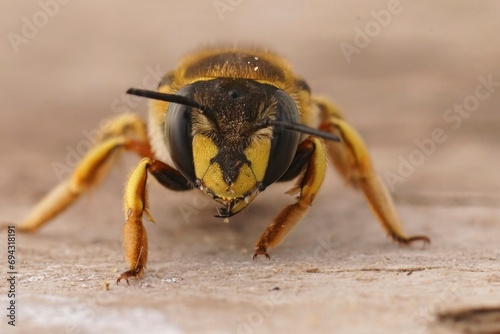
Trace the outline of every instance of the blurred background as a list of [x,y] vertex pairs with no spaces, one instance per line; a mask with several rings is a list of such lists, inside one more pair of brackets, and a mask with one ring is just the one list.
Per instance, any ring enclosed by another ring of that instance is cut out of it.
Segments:
[[[152,211],[158,221],[169,220],[169,224],[151,226],[151,272],[142,282],[159,288],[147,290],[151,299],[145,302],[139,283],[133,288],[117,290],[110,305],[126,305],[121,296],[128,296],[128,302],[167,312],[177,325],[189,332],[204,332],[204,327],[195,327],[192,318],[221,330],[216,333],[234,332],[238,319],[245,319],[260,297],[277,285],[286,291],[286,280],[296,281],[296,274],[314,287],[284,305],[263,332],[316,328],[317,333],[360,326],[360,333],[381,326],[381,333],[400,332],[419,310],[427,310],[445,285],[464,273],[447,268],[456,265],[455,256],[463,257],[462,265],[485,266],[484,275],[489,275],[491,260],[498,257],[498,208],[500,197],[499,157],[500,127],[500,2],[495,0],[475,1],[458,0],[296,1],[213,0],[179,1],[152,0],[142,2],[125,0],[91,1],[63,0],[15,1],[0,0],[0,99],[2,105],[0,128],[0,186],[1,220],[18,221],[36,201],[70,171],[76,160],[87,150],[99,124],[127,109],[147,118],[147,102],[124,95],[129,86],[154,89],[162,74],[176,67],[179,58],[203,46],[217,44],[256,45],[271,48],[288,59],[295,71],[307,80],[314,93],[331,98],[365,138],[377,169],[392,190],[409,231],[429,234],[433,239],[433,252],[400,250],[386,240],[360,196],[344,188],[340,179],[330,172],[309,218],[274,254],[284,257],[285,266],[275,269],[275,262],[249,262],[253,243],[269,220],[290,198],[268,201],[287,187],[256,200],[249,214],[235,217],[236,224],[208,224],[215,209],[194,203],[189,195],[176,195],[152,184]],[[138,159],[128,156],[90,201],[84,201],[36,235],[23,237],[24,275],[41,273],[52,280],[24,281],[24,311],[35,327],[51,318],[50,307],[34,297],[47,293],[76,296],[85,303],[99,283],[124,269],[121,250],[121,192],[125,177]],[[423,261],[423,266],[446,267],[437,276],[408,276],[416,282],[412,287],[399,275],[388,283],[357,276],[356,268],[384,263],[389,257],[403,266]],[[335,276],[336,287],[329,284],[331,278],[300,276],[316,248],[318,237],[334,230],[336,259],[312,260],[323,271]],[[470,275],[451,304],[477,298],[477,276]],[[75,271],[74,263],[82,264],[77,271],[86,277],[99,277],[86,286],[59,279],[61,271],[68,275]],[[186,227],[186,218],[171,201],[195,205],[194,226]],[[164,271],[185,278],[184,285],[163,287],[168,283],[158,283]],[[352,276],[327,271],[338,264],[343,267],[354,266]],[[246,274],[233,281],[223,281],[233,268]],[[481,284],[498,286],[499,276],[492,276]],[[139,319],[125,312],[119,321]],[[196,293],[209,291],[214,293],[205,300]],[[46,269],[46,263],[62,265],[53,271]],[[171,297],[178,301],[177,307],[164,301]],[[52,323],[55,333],[64,322]],[[334,327],[328,327],[333,316],[338,321]],[[228,288],[238,289],[236,294],[227,293]],[[419,332],[423,327],[415,326],[410,332]],[[110,274],[109,265],[119,268]],[[475,250],[466,254],[463,246]],[[312,312],[303,318],[304,308]],[[286,271],[296,265],[303,269]],[[395,290],[386,294],[388,284]]]
[[[467,116],[445,122],[443,118],[447,110],[474,93],[481,77],[500,81],[500,42],[498,38],[500,6],[497,1],[451,1],[365,1],[327,3],[319,1],[284,1],[272,2],[236,0],[193,1],[186,3],[167,1],[149,1],[141,4],[131,1],[94,1],[42,0],[38,2],[1,2],[1,43],[0,96],[3,107],[0,129],[2,138],[2,188],[19,189],[21,175],[14,175],[17,163],[34,163],[45,172],[48,184],[58,179],[51,170],[51,161],[65,161],[67,144],[73,147],[86,138],[82,130],[95,130],[100,121],[128,108],[146,116],[146,102],[125,97],[123,91],[132,86],[154,88],[159,76],[174,67],[182,56],[205,45],[222,44],[263,45],[286,57],[296,71],[307,79],[314,92],[332,98],[365,137],[376,158],[379,171],[396,172],[402,161],[418,148],[414,141],[430,138],[434,128],[443,128],[446,137],[413,173],[395,186],[395,191],[409,191],[418,187],[419,191],[499,193],[500,179],[496,175],[499,157],[491,153],[499,140],[499,93],[495,91]],[[12,161],[19,154],[24,161]]]

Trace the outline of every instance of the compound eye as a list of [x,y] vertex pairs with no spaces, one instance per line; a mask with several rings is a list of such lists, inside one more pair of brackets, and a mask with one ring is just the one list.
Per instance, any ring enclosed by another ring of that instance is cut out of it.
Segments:
[[[192,146],[191,119],[190,111],[191,107],[176,103],[169,103],[167,111],[164,132],[165,130],[165,139],[168,150],[172,160],[175,166],[182,175],[188,180],[193,183],[195,183],[195,177],[193,157]],[[176,94],[192,98],[194,90],[192,86],[188,85],[179,90]]]
[[[296,153],[299,142],[300,136],[299,132],[277,127],[274,127],[269,160],[265,176],[263,182],[264,188],[277,181],[288,169]],[[277,100],[276,113],[276,120],[294,123],[300,123],[299,113],[295,103],[290,96],[281,90],[276,90],[273,97]]]

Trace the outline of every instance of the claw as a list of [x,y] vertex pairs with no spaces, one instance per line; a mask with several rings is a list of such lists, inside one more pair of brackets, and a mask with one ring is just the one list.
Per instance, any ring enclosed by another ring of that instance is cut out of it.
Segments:
[[256,250],[254,256],[253,254],[253,259],[254,259],[259,255],[264,255],[269,261],[270,259],[270,257],[265,248],[261,246],[257,247],[256,246]]
[[414,236],[410,237],[402,238],[398,236],[392,235],[393,239],[400,244],[406,245],[410,245],[415,242],[418,241],[422,241],[424,246],[424,247],[429,244],[431,243],[430,238],[424,235]]
[[126,279],[125,280],[129,286],[130,285],[129,280],[129,278],[138,278],[142,275],[143,269],[144,268],[136,268],[124,272],[117,278],[116,283],[117,284],[119,284],[122,279]]
[[16,230],[16,232],[25,233],[31,233],[36,231],[36,228],[34,228],[26,227],[26,226],[22,224],[2,223],[4,222],[0,223],[0,231],[11,229],[11,228]]
[[126,280],[128,286],[130,286],[130,284],[128,278],[124,277],[121,277],[124,275],[121,275],[121,276],[117,278],[116,282],[117,286],[123,278],[124,279]]

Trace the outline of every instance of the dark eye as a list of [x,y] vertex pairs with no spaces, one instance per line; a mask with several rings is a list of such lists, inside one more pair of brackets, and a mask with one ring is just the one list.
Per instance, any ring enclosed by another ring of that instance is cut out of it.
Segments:
[[[296,153],[300,137],[300,133],[296,131],[293,131],[277,127],[275,127],[273,131],[273,138],[271,142],[271,150],[267,170],[263,182],[264,187],[266,187],[279,179],[286,171],[289,167]],[[276,120],[285,121],[293,123],[300,123],[299,113],[295,104],[291,97],[281,90],[275,90],[274,97],[277,101]]]
[[[175,103],[169,103],[169,105],[166,116],[165,129],[165,139],[170,155],[175,166],[182,175],[188,180],[193,183],[195,183],[195,177],[192,147],[191,122],[191,118],[189,110],[190,107]],[[188,85],[179,90],[176,94],[186,96],[192,97],[194,90],[192,86]]]

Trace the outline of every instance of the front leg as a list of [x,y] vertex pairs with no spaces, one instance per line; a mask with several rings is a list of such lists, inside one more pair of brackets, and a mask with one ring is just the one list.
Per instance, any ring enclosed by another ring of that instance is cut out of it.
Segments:
[[145,215],[150,221],[155,222],[148,210],[147,193],[147,177],[149,172],[164,185],[174,190],[182,191],[191,189],[188,181],[174,169],[168,165],[160,161],[149,158],[143,158],[130,175],[126,185],[124,197],[125,222],[123,231],[125,256],[129,265],[129,269],[121,274],[117,280],[117,284],[124,278],[129,284],[129,278],[139,278],[143,273],[146,267],[148,252],[148,245],[146,229],[143,224],[143,216]]
[[297,198],[297,202],[284,208],[266,229],[256,244],[254,258],[259,255],[264,255],[270,259],[266,249],[279,245],[307,212],[324,179],[326,168],[326,152],[322,140],[317,138],[310,137],[300,144],[298,151],[303,152],[311,152],[309,160],[304,174],[298,184],[299,197]]

